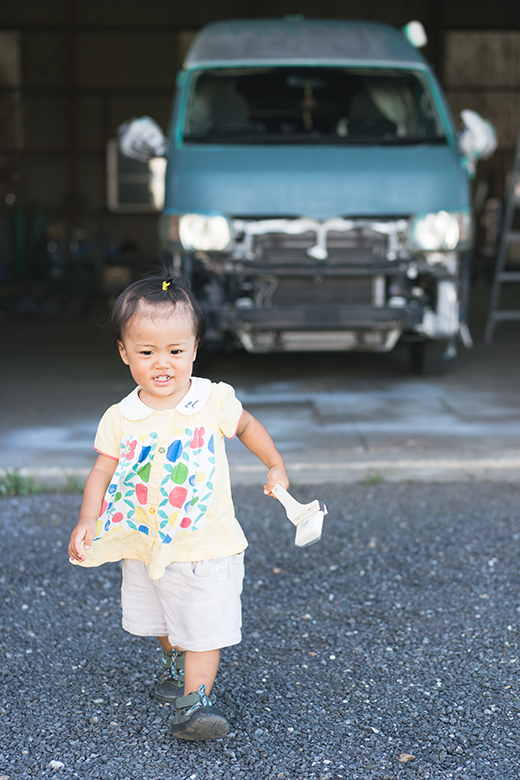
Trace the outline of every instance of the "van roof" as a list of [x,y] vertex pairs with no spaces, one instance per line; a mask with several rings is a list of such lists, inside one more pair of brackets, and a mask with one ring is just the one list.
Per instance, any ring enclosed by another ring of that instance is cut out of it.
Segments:
[[376,64],[425,66],[426,62],[421,53],[411,45],[400,30],[385,24],[361,21],[289,19],[259,19],[255,20],[235,20],[212,23],[203,28],[195,39],[186,56],[184,67],[189,68],[205,66],[252,64],[319,64],[345,62],[367,65]]

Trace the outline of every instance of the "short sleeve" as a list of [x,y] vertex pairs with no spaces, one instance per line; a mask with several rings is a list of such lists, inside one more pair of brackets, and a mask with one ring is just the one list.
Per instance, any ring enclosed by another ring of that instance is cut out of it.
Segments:
[[118,460],[120,452],[120,444],[122,432],[120,412],[117,404],[109,408],[103,416],[99,424],[95,439],[94,446],[95,450],[99,453]]
[[234,388],[225,383],[221,382],[217,384],[217,420],[220,431],[228,438],[234,438],[242,415],[243,410],[241,402],[236,398]]

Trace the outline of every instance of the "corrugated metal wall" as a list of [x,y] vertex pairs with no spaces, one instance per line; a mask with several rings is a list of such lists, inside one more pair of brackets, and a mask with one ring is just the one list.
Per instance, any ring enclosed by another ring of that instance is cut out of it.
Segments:
[[[439,0],[398,0],[390,5],[383,0],[366,0],[362,3],[341,4],[334,0],[303,0],[296,8],[286,1],[225,0],[217,7],[205,0],[183,5],[163,0],[69,0],[26,0],[0,4],[0,30],[18,50],[18,65],[0,54],[0,275],[10,261],[13,211],[19,206],[29,212],[36,207],[44,212],[49,235],[70,237],[73,231],[90,239],[103,234],[111,248],[134,244],[142,258],[153,263],[157,252],[157,217],[152,214],[111,214],[106,205],[106,143],[121,122],[136,115],[151,114],[166,130],[177,69],[195,31],[207,22],[224,18],[276,16],[297,10],[309,17],[367,18],[400,26],[415,17],[424,21],[430,40],[426,53],[448,89],[448,98],[456,115],[464,107],[474,108],[496,124],[503,154],[492,161],[496,181],[503,178],[520,123],[519,90],[520,4],[498,0],[491,7],[480,0],[460,0],[456,3]],[[464,31],[469,22],[480,31]]]
[[514,149],[520,128],[520,31],[450,31],[445,34],[443,78],[448,100],[456,119],[463,108],[472,109],[491,120],[497,129],[499,148],[503,150],[510,150]]

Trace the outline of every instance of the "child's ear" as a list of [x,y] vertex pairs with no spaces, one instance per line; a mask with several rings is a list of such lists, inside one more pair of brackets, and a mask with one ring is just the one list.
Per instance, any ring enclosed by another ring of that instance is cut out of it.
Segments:
[[120,356],[123,362],[127,365],[129,365],[129,361],[127,355],[123,342],[119,341],[117,343],[117,347],[119,351]]

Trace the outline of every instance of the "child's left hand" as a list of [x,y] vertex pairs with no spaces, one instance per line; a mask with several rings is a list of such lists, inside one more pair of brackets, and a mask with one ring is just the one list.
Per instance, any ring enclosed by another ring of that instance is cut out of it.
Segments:
[[264,495],[270,495],[274,498],[275,497],[272,493],[272,490],[275,484],[279,484],[287,490],[289,487],[289,481],[285,467],[282,463],[271,467],[268,472],[267,482],[264,486]]

